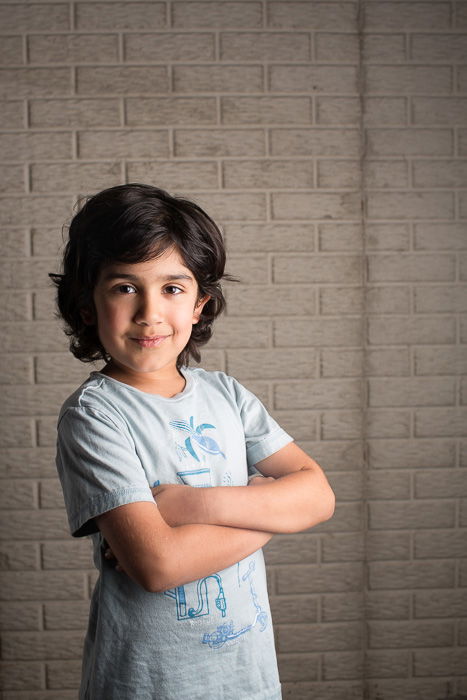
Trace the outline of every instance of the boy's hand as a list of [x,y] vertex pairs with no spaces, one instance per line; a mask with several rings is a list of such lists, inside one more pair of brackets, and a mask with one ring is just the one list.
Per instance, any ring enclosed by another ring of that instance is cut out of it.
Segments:
[[256,475],[251,477],[248,481],[248,485],[251,486],[251,485],[255,486],[262,485],[269,482],[274,481],[275,481],[274,477],[267,477],[260,475]]

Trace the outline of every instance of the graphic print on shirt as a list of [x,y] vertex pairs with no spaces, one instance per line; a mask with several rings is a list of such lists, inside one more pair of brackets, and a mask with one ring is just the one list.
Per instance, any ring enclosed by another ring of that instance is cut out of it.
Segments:
[[239,586],[241,588],[242,583],[248,580],[252,602],[256,612],[252,622],[239,630],[235,631],[233,621],[219,625],[215,631],[211,633],[205,633],[202,639],[202,643],[207,645],[211,648],[219,648],[243,635],[251,630],[258,624],[260,633],[266,629],[268,622],[268,613],[263,609],[258,601],[258,597],[253,584],[253,574],[255,570],[255,562],[250,560],[247,572],[240,577],[240,563],[237,564],[237,570]]
[[192,415],[188,422],[184,420],[176,420],[170,421],[170,426],[182,432],[188,432],[189,436],[184,440],[184,447],[178,444],[177,446],[181,452],[178,456],[183,456],[188,452],[197,462],[201,461],[200,456],[203,452],[212,455],[221,455],[225,460],[225,455],[221,450],[217,442],[212,436],[203,434],[205,430],[209,429],[216,430],[215,426],[209,423],[203,423],[195,427],[194,422],[194,418]]
[[[184,620],[204,616],[210,614],[209,594],[217,592],[215,599],[215,606],[220,612],[222,617],[226,617],[227,604],[222,583],[222,577],[218,574],[211,574],[197,581],[196,585],[193,583],[189,584],[189,590],[192,595],[195,594],[196,598],[194,602],[196,606],[188,607],[186,587],[183,585],[164,592],[164,595],[174,599],[176,602],[177,620]],[[208,588],[208,582],[211,578],[217,586],[214,590]]]

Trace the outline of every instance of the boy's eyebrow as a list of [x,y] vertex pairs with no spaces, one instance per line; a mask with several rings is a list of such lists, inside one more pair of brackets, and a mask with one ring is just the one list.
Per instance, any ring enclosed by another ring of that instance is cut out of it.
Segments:
[[[137,275],[116,271],[109,270],[108,272],[104,273],[103,277],[105,281],[110,281],[114,279],[127,279],[132,281],[136,281],[139,279]],[[192,276],[185,273],[180,272],[159,276],[158,279],[165,281],[186,280],[193,281],[194,278]]]

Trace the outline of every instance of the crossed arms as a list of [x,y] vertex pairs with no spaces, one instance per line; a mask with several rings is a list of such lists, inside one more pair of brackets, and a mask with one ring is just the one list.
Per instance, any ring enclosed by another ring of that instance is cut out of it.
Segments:
[[203,577],[234,564],[265,545],[274,533],[299,532],[330,518],[334,510],[334,495],[320,466],[294,443],[290,443],[269,457],[259,462],[256,467],[267,479],[259,479],[250,486],[201,488],[178,485],[163,485],[155,490],[156,503],[140,502],[120,506],[96,518],[97,525],[121,567],[132,579],[151,592],[163,591]]

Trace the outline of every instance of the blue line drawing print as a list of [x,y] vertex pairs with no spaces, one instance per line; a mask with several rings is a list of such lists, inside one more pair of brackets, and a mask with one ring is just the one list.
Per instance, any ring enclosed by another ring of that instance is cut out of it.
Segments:
[[[250,592],[253,604],[256,610],[256,614],[252,623],[237,631],[234,630],[234,624],[232,620],[217,627],[215,631],[211,633],[205,633],[202,639],[202,643],[207,645],[211,648],[219,648],[228,642],[236,639],[249,631],[259,624],[259,629],[262,633],[266,629],[268,622],[268,614],[262,608],[258,601],[258,597],[254,588],[252,575],[255,569],[255,562],[250,560],[248,571],[240,578],[243,582],[249,580]],[[238,577],[239,575],[239,563],[238,566]]]
[[211,487],[211,481],[210,477],[211,471],[209,468],[201,468],[194,470],[189,470],[181,471],[177,472],[177,476],[183,484],[188,485],[195,487]]
[[165,595],[176,600],[177,620],[184,620],[209,615],[210,611],[209,601],[208,580],[212,579],[217,583],[218,589],[218,594],[215,600],[216,607],[221,613],[222,618],[226,616],[227,604],[222,584],[222,580],[219,574],[213,574],[203,578],[198,581],[196,586],[197,604],[197,608],[192,607],[188,607],[185,586],[181,586],[164,592]]
[[216,429],[214,425],[207,423],[202,423],[195,428],[193,415],[188,422],[183,420],[174,420],[169,423],[171,426],[181,431],[188,432],[190,436],[185,439],[185,448],[178,446],[181,450],[183,455],[187,451],[197,462],[201,461],[196,451],[197,448],[208,454],[215,455],[221,455],[225,460],[225,455],[221,450],[217,442],[212,437],[202,434],[206,429]]

